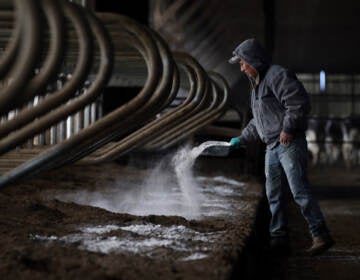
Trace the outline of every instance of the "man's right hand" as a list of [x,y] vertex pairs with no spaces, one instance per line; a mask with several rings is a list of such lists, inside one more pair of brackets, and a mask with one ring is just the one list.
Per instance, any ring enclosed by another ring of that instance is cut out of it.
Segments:
[[241,143],[240,139],[236,138],[231,138],[230,143],[229,141],[230,147],[236,148],[239,148]]

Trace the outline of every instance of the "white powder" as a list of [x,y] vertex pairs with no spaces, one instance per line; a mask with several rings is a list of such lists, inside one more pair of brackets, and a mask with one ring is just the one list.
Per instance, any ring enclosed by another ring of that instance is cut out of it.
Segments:
[[180,259],[183,261],[187,261],[198,260],[206,258],[208,255],[200,253],[195,253],[187,257]]
[[[91,225],[78,228],[79,232],[59,237],[53,235],[49,236],[45,236],[36,234],[30,234],[29,239],[42,242],[58,242],[62,244],[70,244],[82,250],[101,253],[105,254],[127,252],[128,253],[146,255],[152,258],[152,252],[157,248],[166,248],[174,251],[181,252],[182,260],[186,261],[199,259],[207,257],[205,253],[209,252],[209,245],[215,243],[223,236],[224,231],[202,233],[186,227],[182,225],[164,226],[157,224],[136,224],[123,226],[117,225]],[[116,236],[123,231],[136,234]],[[197,242],[196,247],[192,242]]]
[[[102,208],[115,213],[128,213],[141,216],[152,215],[175,215],[184,217],[188,219],[199,219],[211,216],[229,216],[233,214],[233,210],[237,209],[239,202],[233,203],[232,198],[241,196],[245,186],[243,182],[222,176],[210,176],[194,177],[193,168],[197,157],[208,147],[221,145],[226,146],[227,142],[210,141],[193,148],[186,146],[182,148],[174,155],[170,158],[165,158],[156,165],[145,176],[145,180],[139,183],[139,180],[125,180],[119,175],[114,174],[115,183],[104,186],[99,181],[99,189],[93,191],[81,190],[74,192],[61,192],[55,195],[57,199],[67,202],[74,202],[83,205],[90,205]],[[94,231],[103,230],[109,231],[114,230],[110,227],[106,229],[90,229]]]
[[173,158],[172,162],[176,173],[177,179],[183,198],[184,203],[188,209],[189,213],[187,215],[195,218],[199,217],[201,213],[200,209],[203,199],[200,189],[197,184],[195,179],[193,175],[193,169],[192,169],[197,157],[206,149],[213,146],[226,146],[230,145],[226,142],[212,141],[207,141],[196,147],[191,149],[189,146],[186,146],[177,152]]

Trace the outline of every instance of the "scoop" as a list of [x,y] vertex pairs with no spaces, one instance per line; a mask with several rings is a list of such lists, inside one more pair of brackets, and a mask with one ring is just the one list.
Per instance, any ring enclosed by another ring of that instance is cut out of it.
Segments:
[[200,145],[205,147],[203,151],[202,151],[200,155],[203,156],[204,156],[225,157],[229,155],[230,151],[230,144],[229,142],[219,141],[208,141],[203,143]]

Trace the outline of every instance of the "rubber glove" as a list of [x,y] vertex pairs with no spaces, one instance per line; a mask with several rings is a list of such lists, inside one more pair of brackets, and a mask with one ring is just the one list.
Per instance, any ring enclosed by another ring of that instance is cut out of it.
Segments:
[[230,147],[237,148],[241,147],[240,146],[241,141],[237,138],[231,138],[230,142],[228,143],[230,143]]

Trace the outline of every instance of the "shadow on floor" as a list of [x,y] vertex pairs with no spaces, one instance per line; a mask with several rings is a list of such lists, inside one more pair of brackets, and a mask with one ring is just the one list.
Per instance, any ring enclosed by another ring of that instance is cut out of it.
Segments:
[[325,200],[329,199],[336,200],[355,200],[360,199],[360,186],[314,186],[313,191],[319,200]]

